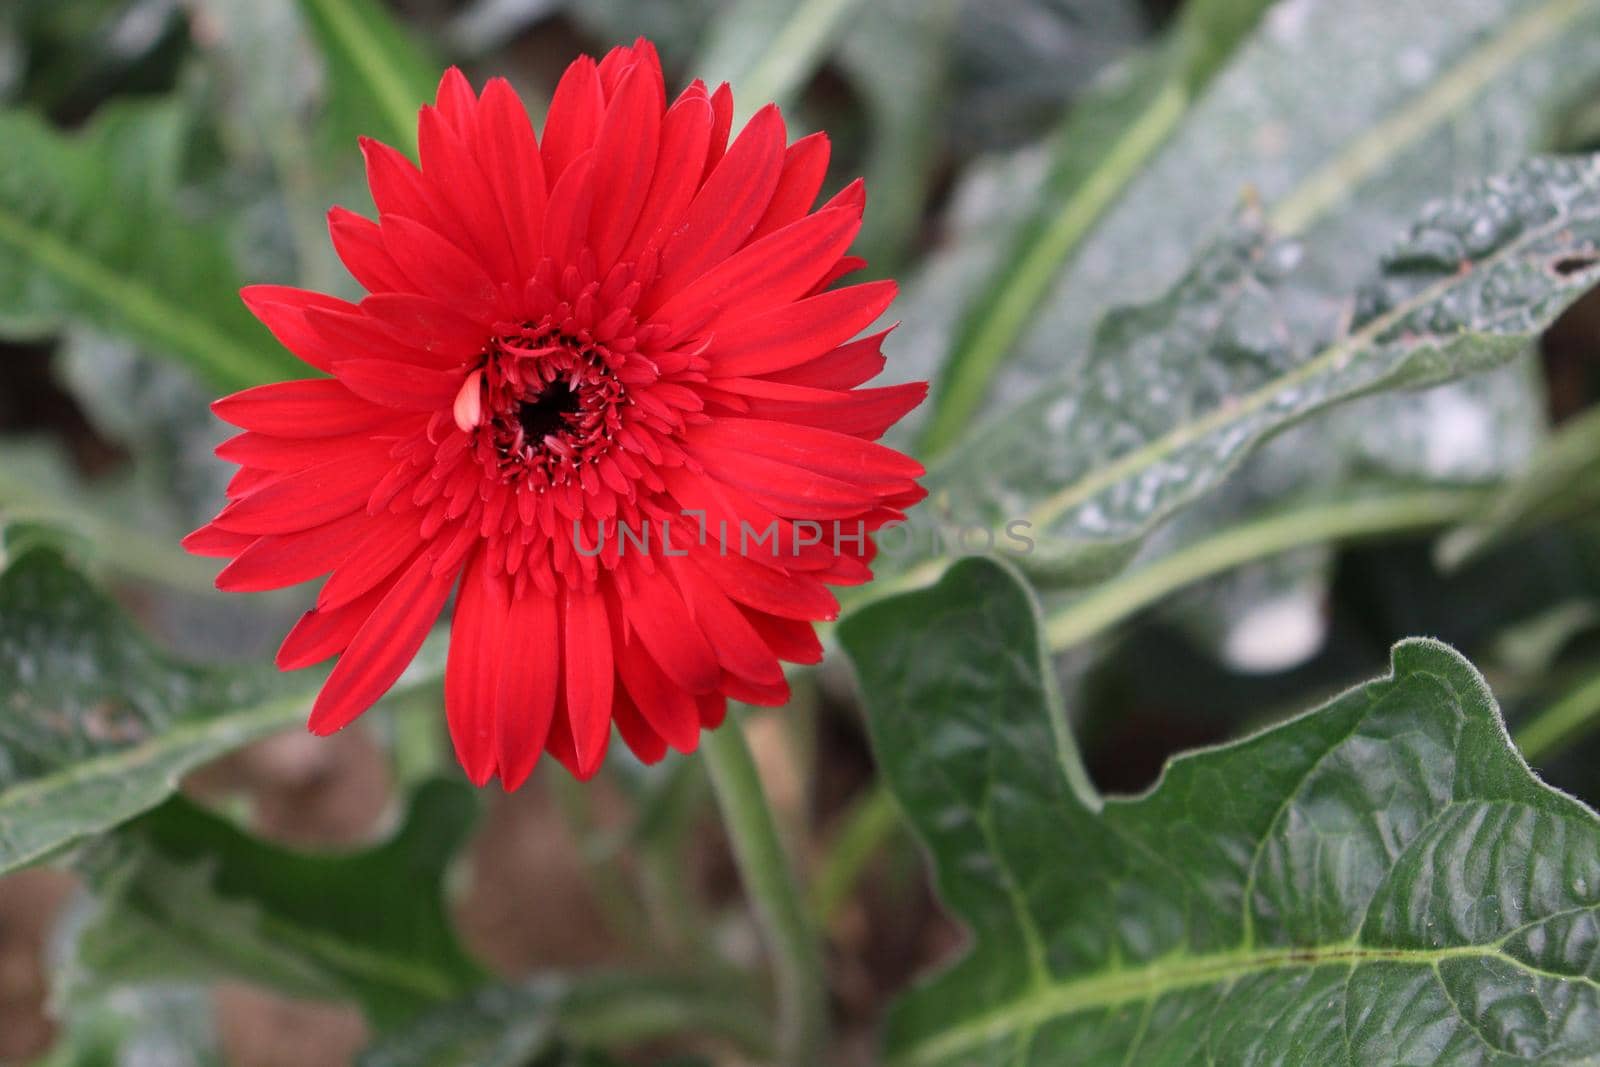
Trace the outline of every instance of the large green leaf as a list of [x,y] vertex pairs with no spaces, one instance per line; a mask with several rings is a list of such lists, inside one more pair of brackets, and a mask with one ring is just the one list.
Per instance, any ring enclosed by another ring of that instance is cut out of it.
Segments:
[[1509,744],[1495,703],[1475,669],[1445,645],[1417,639],[1395,647],[1391,675],[1353,690],[1324,707],[1240,742],[1175,759],[1151,792],[1134,798],[1099,798],[1083,771],[1061,708],[1034,601],[1010,571],[990,560],[967,560],[934,587],[872,606],[842,625],[842,638],[860,674],[880,766],[934,860],[942,899],[973,929],[973,949],[960,963],[900,1001],[888,1026],[890,1065],[1303,1063],[1338,1064],[1588,1062],[1600,1055],[1600,991],[1591,974],[1600,902],[1600,820],[1580,803],[1539,783]]
[[[1527,351],[1539,332],[1600,277],[1600,160],[1542,159],[1458,199],[1435,204],[1384,261],[1383,270],[1355,298],[1351,326],[1336,334],[1335,323],[1353,309],[1305,289],[1303,249],[1246,226],[1217,244],[1164,300],[1108,316],[1088,365],[985,429],[928,475],[931,502],[921,521],[989,529],[1003,550],[1035,543],[1018,561],[1037,574],[1078,582],[1117,570],[1152,527],[1219,485],[1260,442],[1339,402],[1380,391],[1427,385],[1497,366]],[[935,559],[917,577],[943,565]]]
[[[931,376],[934,360],[951,350],[954,319],[966,309],[968,336],[999,336],[1005,365],[992,380],[973,378],[972,387],[989,395],[988,411],[1003,410],[1042,386],[1075,376],[1087,356],[1091,336],[1104,308],[1155,297],[1185,269],[1244,194],[1261,199],[1275,228],[1311,238],[1316,276],[1330,294],[1359,283],[1372,254],[1428,200],[1460,184],[1508,169],[1547,144],[1560,116],[1589,94],[1600,71],[1600,11],[1582,0],[1474,0],[1396,5],[1380,0],[1351,0],[1337,5],[1292,3],[1274,7],[1172,134],[1127,180],[1079,243],[1063,245],[1067,258],[1005,256],[1005,238],[1037,194],[996,202],[967,224],[972,236],[935,261],[927,286],[912,286],[900,311],[909,324],[893,341],[891,365],[908,377]],[[1010,314],[1028,287],[1000,302],[988,278],[1019,270],[1023,263],[1049,287],[1036,316]],[[1065,156],[1093,163],[1104,140],[1087,136],[1060,146]],[[1135,120],[1131,113],[1112,126],[1112,133]]]
[[219,387],[238,388],[303,372],[303,366],[285,351],[251,317],[237,298],[238,279],[218,230],[179,211],[179,168],[188,134],[188,121],[177,104],[125,105],[104,111],[87,132],[70,137],[57,133],[32,114],[0,110],[0,144],[7,146],[0,164],[0,336],[39,336],[78,320],[131,339],[154,352],[178,358]]
[[414,793],[407,818],[392,839],[365,851],[342,855],[299,853],[262,840],[178,797],[86,853],[83,864],[98,906],[77,936],[68,995],[144,981],[204,980],[228,977],[260,983],[294,996],[357,1000],[377,1024],[404,1022],[424,1009],[466,994],[484,976],[459,946],[443,903],[443,878],[471,826],[476,809],[474,793],[460,782],[435,781]]
[[303,719],[314,679],[281,677],[264,670],[205,669],[177,663],[153,647],[110,601],[48,549],[37,548],[19,555],[0,576],[0,689],[8,703],[0,724],[0,874],[32,863],[155,807],[173,793],[182,775],[202,763]]

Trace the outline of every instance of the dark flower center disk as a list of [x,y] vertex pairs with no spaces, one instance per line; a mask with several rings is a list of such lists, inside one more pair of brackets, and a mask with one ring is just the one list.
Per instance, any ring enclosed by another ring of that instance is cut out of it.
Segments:
[[577,414],[580,410],[579,393],[568,388],[565,383],[558,381],[545,388],[535,397],[521,401],[516,414],[527,440],[540,443],[546,435],[555,434],[567,429],[570,423],[569,417]]

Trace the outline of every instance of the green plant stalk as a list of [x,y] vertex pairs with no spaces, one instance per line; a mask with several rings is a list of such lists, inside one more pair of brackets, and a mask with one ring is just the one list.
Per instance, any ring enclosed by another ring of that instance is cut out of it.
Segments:
[[1175,81],[1160,91],[1050,220],[1042,236],[1021,249],[1022,262],[1011,276],[1011,284],[1001,291],[974,328],[967,357],[952,368],[952,374],[935,402],[935,411],[923,435],[919,454],[931,458],[948,448],[964,432],[986,394],[991,377],[1046,296],[1063,263],[1152,154],[1163,145],[1187,112],[1189,95],[1184,85]]
[[705,735],[701,749],[732,847],[733,854],[772,957],[777,998],[777,1062],[783,1067],[814,1067],[821,1062],[827,1039],[826,998],[819,942],[778,834],[776,822],[739,722],[735,721]]
[[401,76],[385,58],[383,45],[358,13],[350,8],[348,0],[302,0],[303,5],[323,20],[329,33],[338,40],[376,100],[393,135],[399,139],[399,146],[414,158],[417,151],[417,110],[424,101],[416,99]]
[[1296,548],[1441,526],[1477,515],[1493,494],[1483,489],[1446,489],[1414,492],[1317,505],[1257,519],[1223,531],[1146,566],[1127,571],[1049,616],[1045,628],[1050,649],[1060,651],[1077,645],[1146,608],[1179,589],[1253,561],[1268,558]]
[[294,372],[295,359],[284,352],[278,357],[250,348],[146,285],[143,279],[126,277],[108,268],[54,233],[39,229],[10,213],[0,209],[0,245],[13,250],[10,254],[26,258],[79,294],[92,293],[119,316],[127,327],[113,330],[179,356],[218,386],[230,389],[242,388],[281,379]]
[[812,912],[819,924],[826,924],[849,897],[866,866],[901,823],[901,817],[892,795],[885,786],[878,784],[860,798],[845,816],[842,826],[833,840],[811,893]]
[[626,996],[608,995],[604,978],[588,982],[579,978],[556,1012],[558,1028],[564,1035],[580,1043],[603,1047],[629,1046],[687,1034],[713,1034],[726,1038],[758,1061],[768,1061],[772,1054],[771,1039],[759,1004],[729,982],[720,987],[686,975],[671,988],[627,990]]
[[1514,740],[1525,760],[1532,763],[1551,753],[1583,733],[1600,726],[1600,670],[1587,676],[1578,686],[1536,715],[1514,733]]
[[762,54],[736,83],[740,123],[769,101],[784,103],[797,91],[819,64],[829,46],[863,0],[809,0],[799,5]]

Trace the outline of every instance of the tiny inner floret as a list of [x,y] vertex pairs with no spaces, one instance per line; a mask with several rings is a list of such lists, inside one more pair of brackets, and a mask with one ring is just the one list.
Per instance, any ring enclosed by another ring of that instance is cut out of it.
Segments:
[[486,351],[481,379],[468,385],[480,391],[471,427],[477,432],[476,448],[483,465],[508,483],[525,482],[534,489],[565,484],[580,477],[582,466],[594,463],[605,454],[621,424],[626,396],[603,347],[549,330],[527,327],[495,337]]

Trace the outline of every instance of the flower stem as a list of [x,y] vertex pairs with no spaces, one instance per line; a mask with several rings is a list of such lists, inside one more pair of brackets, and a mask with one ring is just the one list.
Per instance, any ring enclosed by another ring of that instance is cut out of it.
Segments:
[[730,722],[704,736],[702,751],[732,846],[734,857],[772,956],[777,998],[777,1033],[778,1061],[784,1067],[812,1067],[821,1062],[827,1031],[826,998],[819,945],[778,834],[777,826],[739,722]]

